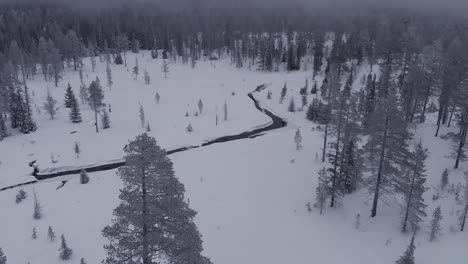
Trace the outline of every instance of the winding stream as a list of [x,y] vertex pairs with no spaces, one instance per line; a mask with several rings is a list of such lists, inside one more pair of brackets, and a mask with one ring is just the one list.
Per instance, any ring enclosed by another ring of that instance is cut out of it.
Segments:
[[[168,155],[214,144],[227,142],[236,140],[252,138],[263,135],[265,132],[285,127],[288,123],[271,112],[261,107],[259,103],[252,94],[263,91],[267,86],[265,84],[259,86],[253,91],[248,94],[248,97],[254,102],[255,108],[271,118],[272,122],[267,125],[251,130],[234,135],[230,135],[221,137],[205,142],[200,145],[183,147],[167,151]],[[82,169],[84,169],[88,172],[95,172],[115,169],[125,165],[125,161],[121,159],[93,165],[77,167],[71,167],[68,169],[61,168],[53,169],[47,169],[42,172],[35,170],[32,174],[37,180],[27,182],[11,186],[0,188],[0,191],[2,191],[36,183],[39,181],[67,175],[79,174]],[[63,184],[67,183],[63,180]]]

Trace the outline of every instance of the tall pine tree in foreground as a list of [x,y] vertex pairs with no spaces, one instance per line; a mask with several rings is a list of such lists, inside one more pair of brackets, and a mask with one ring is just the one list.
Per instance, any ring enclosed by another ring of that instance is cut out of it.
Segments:
[[0,248],[0,264],[5,264],[7,263],[7,259],[3,252],[2,248]]
[[407,249],[404,253],[396,262],[396,264],[413,264],[415,263],[414,256],[415,248],[416,248],[414,244],[414,236],[413,236],[410,244]]
[[427,149],[424,149],[420,141],[414,150],[411,154],[409,162],[409,169],[407,173],[403,174],[401,178],[400,177],[397,184],[399,190],[404,196],[405,203],[402,209],[403,217],[402,228],[402,232],[406,232],[409,223],[413,231],[417,231],[419,228],[419,224],[427,215],[424,210],[427,206],[424,202],[423,195],[426,189],[425,185],[426,179],[425,170],[425,161],[427,158]]
[[65,100],[64,98],[65,103],[64,103],[66,108],[71,108],[72,106],[73,101],[75,97],[75,96],[71,87],[70,83],[68,83],[68,84],[65,95]]
[[429,226],[430,230],[430,236],[429,241],[433,241],[438,237],[442,230],[441,223],[440,223],[443,217],[442,218],[442,214],[441,207],[439,206],[434,210],[433,215],[433,217],[431,221]]
[[110,264],[151,264],[164,258],[171,263],[188,263],[201,264],[212,263],[200,254],[203,249],[201,237],[193,221],[196,212],[189,208],[184,199],[184,187],[175,176],[172,163],[166,155],[165,151],[156,144],[156,140],[145,133],[138,136],[125,147],[125,166],[119,168],[118,173],[124,183],[119,196],[121,203],[114,211],[114,218],[111,224],[103,229],[103,236],[109,240],[108,244],[104,246],[107,256],[103,263]]
[[79,105],[77,100],[75,96],[72,91],[70,98],[70,111],[69,116],[70,120],[74,123],[81,123],[82,121]]

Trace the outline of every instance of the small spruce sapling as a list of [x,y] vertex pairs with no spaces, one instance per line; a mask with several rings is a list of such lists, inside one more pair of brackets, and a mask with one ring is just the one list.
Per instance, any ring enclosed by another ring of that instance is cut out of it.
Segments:
[[79,142],[76,142],[75,140],[74,151],[78,160],[80,157],[80,155],[81,151]]
[[203,113],[203,103],[201,99],[198,101],[198,107],[200,115],[201,114]]
[[110,128],[110,120],[109,115],[105,109],[104,108],[103,113],[101,117],[101,121],[102,127],[103,129],[107,129]]
[[228,111],[227,100],[226,102],[225,100],[223,109],[224,111],[224,121],[227,121],[228,119]]
[[431,219],[429,227],[430,229],[430,236],[429,241],[434,241],[440,234],[442,230],[441,225],[441,223],[440,223],[443,218],[442,215],[441,207],[439,206],[434,210],[432,219]]
[[142,128],[145,128],[146,121],[145,117],[145,113],[142,105],[140,105],[139,112],[139,117],[141,124]]
[[80,175],[80,183],[83,184],[87,184],[90,180],[90,179],[86,171],[85,170],[81,170]]
[[36,229],[34,226],[32,233],[32,237],[31,235],[32,239],[37,239],[37,234]]
[[294,99],[295,98],[291,98],[291,99],[290,103],[288,107],[288,111],[294,113],[296,110]]
[[34,200],[33,218],[33,219],[38,220],[42,218],[43,217],[42,208],[42,207],[39,202],[37,194],[35,190],[33,190]]
[[296,150],[300,150],[302,147],[301,142],[302,144],[302,137],[299,127],[296,131],[294,138],[294,141],[296,145]]
[[186,127],[186,131],[189,132],[193,132],[193,128],[191,124],[190,124]]
[[52,120],[53,120],[58,110],[57,103],[57,102],[51,95],[49,90],[48,89],[47,94],[46,101],[43,106],[43,108],[49,115]]
[[160,102],[160,97],[159,93],[156,93],[155,96],[156,103],[159,104]]
[[68,260],[72,257],[73,251],[73,250],[68,247],[64,236],[62,233],[61,238],[61,246],[59,250],[59,258],[62,260]]
[[87,263],[84,258],[81,258],[80,263],[81,264],[87,264]]
[[48,229],[47,237],[50,242],[54,242],[56,238],[55,232],[53,230],[51,226],[49,226]]
[[448,175],[449,177],[448,170],[449,169],[445,169],[442,174],[441,177],[440,187],[443,192],[449,183],[449,180]]
[[150,132],[151,131],[151,127],[149,122],[147,122],[146,129],[147,132]]

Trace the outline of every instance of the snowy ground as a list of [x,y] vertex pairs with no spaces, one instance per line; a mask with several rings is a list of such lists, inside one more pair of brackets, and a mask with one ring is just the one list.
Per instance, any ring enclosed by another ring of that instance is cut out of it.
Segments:
[[[399,232],[399,208],[395,206],[381,207],[376,219],[368,218],[370,207],[365,190],[355,193],[341,208],[327,209],[322,216],[315,209],[311,212],[306,211],[306,202],[313,202],[316,183],[316,172],[324,165],[314,157],[321,154],[322,139],[320,131],[305,118],[305,112],[286,112],[291,96],[296,97],[296,105],[300,104],[299,90],[304,84],[308,72],[267,74],[236,69],[224,61],[215,62],[216,68],[208,62],[201,62],[194,70],[182,65],[171,65],[171,75],[169,79],[162,78],[159,59],[153,62],[139,56],[141,72],[146,67],[151,74],[152,85],[144,86],[141,75],[138,82],[121,66],[113,66],[114,86],[111,92],[106,89],[106,101],[112,105],[111,128],[96,135],[92,126],[93,115],[87,106],[83,112],[85,123],[73,126],[68,120],[68,111],[62,108],[58,119],[49,121],[44,114],[36,114],[35,118],[40,126],[39,132],[29,135],[15,135],[0,143],[0,187],[29,180],[27,162],[37,158],[41,168],[92,163],[121,157],[123,145],[143,130],[139,124],[138,114],[139,102],[144,106],[146,115],[153,129],[151,133],[163,147],[168,148],[201,142],[218,136],[237,133],[268,122],[268,118],[257,110],[246,94],[262,83],[271,83],[268,89],[254,96],[266,107],[289,121],[289,127],[268,133],[261,137],[214,145],[171,155],[177,175],[185,185],[190,205],[198,212],[196,222],[203,236],[206,255],[215,263],[229,264],[248,263],[284,263],[305,264],[319,260],[323,263],[337,264],[348,263],[393,263],[406,247],[410,237]],[[97,263],[105,257],[102,245],[106,242],[99,233],[110,221],[121,183],[113,171],[93,173],[89,185],[80,185],[76,177],[69,176],[70,181],[63,188],[56,190],[61,178],[24,188],[30,196],[21,204],[15,205],[14,198],[17,190],[0,191],[0,206],[2,213],[0,229],[0,244],[11,263],[51,264],[60,262],[58,258],[59,242],[51,243],[46,240],[47,227],[51,225],[58,235],[64,233],[70,246],[75,251],[75,258],[69,263],[78,263],[82,256],[90,263]],[[444,235],[435,242],[429,244],[427,232],[428,217],[417,237],[416,261],[424,264],[461,263],[468,258],[468,233],[457,233],[457,214],[462,208],[454,202],[454,195],[445,193],[440,200],[433,201],[432,196],[444,169],[453,167],[450,144],[445,140],[433,137],[434,126],[429,124],[417,128],[417,136],[431,152],[427,163],[429,191],[425,195],[429,216],[437,205],[442,205]],[[56,99],[62,102],[66,82],[70,81],[75,91],[78,91],[78,74],[69,71],[58,89],[39,80],[29,85],[35,90],[34,100],[38,106],[42,105],[47,85]],[[44,208],[45,217],[38,221],[32,219],[33,206],[32,191],[34,187]],[[229,109],[229,121],[214,125],[216,105],[221,121],[223,104],[226,99]],[[462,162],[462,168],[450,172],[450,183],[460,182],[467,165]],[[296,127],[301,129],[304,148],[297,152],[293,140]],[[193,117],[199,97],[204,101],[205,113],[198,117]],[[279,104],[279,93],[285,81],[290,89],[283,104]],[[77,159],[73,151],[74,141],[80,141],[83,150],[82,157]],[[357,231],[354,227],[356,213],[361,213],[361,226]],[[31,239],[32,227],[38,228],[39,240]],[[104,66],[99,64],[99,76],[104,85]],[[191,134],[184,132],[189,122],[196,131]],[[156,90],[161,96],[161,104],[157,105],[154,100]],[[266,96],[268,90],[273,91],[273,100],[267,100]],[[50,153],[56,157],[58,163],[50,164]],[[89,78],[87,83],[96,76],[86,68]],[[188,109],[191,117],[183,116]],[[133,59],[129,59],[129,69],[133,64]],[[442,133],[449,132],[444,127]]]

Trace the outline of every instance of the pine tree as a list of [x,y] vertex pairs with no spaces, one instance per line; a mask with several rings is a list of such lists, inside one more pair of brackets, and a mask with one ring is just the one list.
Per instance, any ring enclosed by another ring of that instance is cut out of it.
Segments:
[[83,169],[82,171],[81,169],[80,176],[80,183],[83,184],[87,184],[90,180],[90,179],[86,171]]
[[5,138],[9,136],[5,119],[2,112],[1,114],[0,112],[0,141],[1,141]]
[[0,248],[0,264],[7,264],[7,258],[4,254],[2,248]]
[[109,88],[109,90],[112,90],[113,83],[112,72],[111,68],[109,63],[107,63],[106,68],[106,73],[107,85]]
[[314,82],[314,84],[311,90],[311,94],[317,94],[318,91],[317,86],[317,82]]
[[288,111],[294,113],[296,110],[294,99],[295,98],[291,98],[291,99],[290,103],[288,107]]
[[303,112],[304,108],[308,103],[307,96],[303,95],[301,96],[302,102],[302,106],[301,108]]
[[146,128],[146,132],[151,132],[151,127],[149,122],[147,122]]
[[296,150],[300,150],[302,147],[301,142],[302,144],[302,137],[299,127],[296,131],[294,138],[294,141],[296,145]]
[[103,112],[101,119],[101,121],[102,129],[106,129],[110,128],[110,119],[108,114],[106,110],[105,109],[101,112]]
[[57,103],[57,102],[51,95],[49,89],[47,93],[46,101],[43,106],[44,110],[48,113],[51,119],[55,119],[54,118],[58,110]]
[[32,239],[37,239],[37,234],[36,229],[34,226],[32,233],[32,237],[31,235]]
[[414,244],[414,235],[411,240],[411,242],[407,249],[404,253],[396,262],[396,264],[413,264],[415,263],[414,256],[415,248],[416,248]]
[[440,185],[441,190],[444,191],[446,187],[449,183],[449,177],[448,179],[449,174],[448,173],[448,169],[445,169],[443,173],[442,173]]
[[223,109],[224,117],[224,121],[227,121],[228,119],[228,110],[227,101],[225,101],[224,104]]
[[135,56],[135,66],[133,67],[133,71],[134,79],[137,80],[139,72],[139,68],[138,57]]
[[71,108],[74,100],[76,100],[71,86],[69,82],[68,84],[65,95],[65,107],[67,108]]
[[433,241],[438,237],[442,230],[441,223],[440,223],[443,217],[442,218],[442,214],[441,207],[439,206],[434,210],[433,215],[429,226],[430,230],[430,236],[429,241]]
[[402,229],[403,233],[407,231],[407,225],[409,224],[414,232],[419,229],[419,224],[426,215],[425,210],[427,206],[424,202],[423,195],[426,189],[425,185],[426,179],[425,170],[425,161],[427,158],[427,149],[423,149],[421,142],[419,142],[410,157],[409,164],[409,170],[398,180],[397,185],[400,192],[404,195],[405,203],[402,209],[403,216]]
[[51,226],[48,227],[48,231],[47,235],[48,239],[50,242],[54,242],[56,237],[55,233],[52,228]]
[[203,249],[201,237],[193,221],[196,212],[189,208],[184,199],[184,187],[174,175],[172,163],[166,155],[165,151],[157,145],[155,139],[150,137],[146,133],[138,136],[125,147],[125,166],[119,168],[118,173],[123,181],[124,185],[119,196],[122,201],[114,211],[114,218],[111,225],[103,228],[103,236],[109,240],[108,244],[104,246],[107,256],[103,263],[122,264],[128,263],[128,255],[133,256],[134,263],[149,264],[154,260],[163,256],[170,263],[194,263],[199,264],[212,263],[200,254]]
[[23,200],[27,198],[27,193],[22,189],[20,189],[18,193],[16,195],[15,201],[17,204],[22,202]]
[[394,184],[402,173],[400,168],[404,168],[405,163],[409,156],[408,143],[412,136],[407,130],[406,122],[403,118],[404,116],[397,107],[397,100],[394,92],[390,92],[388,96],[379,104],[375,112],[372,116],[372,121],[369,129],[370,135],[369,139],[364,148],[366,151],[366,157],[369,161],[368,165],[368,169],[371,173],[367,181],[368,182],[370,191],[373,196],[372,212],[370,216],[375,217],[377,213],[378,201],[383,200],[394,194]]
[[164,59],[161,67],[161,70],[164,74],[164,78],[167,78],[169,73],[170,73],[169,63],[165,58],[165,61]]
[[34,189],[33,193],[34,197],[34,206],[33,219],[37,220],[41,219],[43,215],[42,211],[42,207],[39,202],[36,191]]
[[145,128],[146,121],[145,117],[145,113],[142,105],[140,105],[139,112],[139,117],[141,124],[142,128]]
[[160,100],[160,96],[159,93],[156,93],[155,96],[156,103],[159,104]]
[[151,81],[150,76],[147,70],[145,68],[144,75],[144,80],[146,85],[150,85]]
[[79,143],[75,141],[74,147],[74,151],[78,159],[80,158],[81,148],[80,150],[80,145]]
[[191,124],[190,124],[186,127],[186,131],[189,132],[193,132],[193,128]]
[[61,238],[61,245],[59,249],[59,258],[62,260],[67,260],[71,259],[71,258],[73,254],[73,250],[68,247],[64,236],[62,233]]
[[83,83],[82,83],[80,87],[79,95],[80,95],[81,104],[85,104],[89,99],[88,100],[89,96],[89,90],[87,86]]
[[281,105],[287,93],[287,89],[286,84],[285,82],[284,86],[281,91],[280,103]]
[[203,114],[203,103],[201,99],[199,99],[198,104],[199,113],[202,114]]
[[71,105],[70,110],[69,117],[72,123],[81,123],[82,121],[81,114],[80,110],[79,105],[76,98],[75,98],[74,94],[72,94]]
[[102,106],[103,104],[104,94],[101,87],[99,79],[96,76],[96,80],[91,83],[89,87],[89,93],[88,102],[95,113],[95,122],[96,132],[98,132],[99,131],[98,126],[98,122],[97,118],[98,114],[98,108]]
[[322,168],[318,173],[319,177],[318,178],[318,185],[316,189],[316,200],[315,207],[320,209],[320,214],[322,214],[324,205],[327,198],[327,182],[326,184],[327,173],[325,168]]

